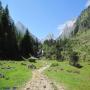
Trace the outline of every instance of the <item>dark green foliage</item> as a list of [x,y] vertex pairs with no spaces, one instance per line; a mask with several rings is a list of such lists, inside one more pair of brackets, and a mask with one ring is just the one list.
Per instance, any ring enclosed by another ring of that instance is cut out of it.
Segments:
[[59,61],[63,61],[64,59],[63,54],[62,56],[62,51],[64,51],[65,47],[66,40],[65,42],[65,40],[61,40],[61,39],[57,41],[56,44],[56,59]]
[[57,63],[52,63],[50,67],[55,67],[60,65]]
[[29,57],[29,55],[33,55],[34,51],[33,53],[33,39],[30,35],[28,29],[25,34],[23,39],[21,40],[20,47],[20,51],[22,55],[22,56],[27,57]]
[[58,42],[56,44],[56,59],[58,60],[62,59],[62,55],[61,54],[62,48]]
[[0,28],[0,58],[5,59],[10,59],[17,58],[18,49],[16,37],[14,27],[14,23],[12,19],[10,17],[9,13],[8,6],[6,6],[5,9],[2,10],[2,13],[0,19],[1,17]]
[[68,47],[68,39],[60,40],[62,39],[58,40],[50,39],[49,40],[45,40],[43,44],[44,56],[47,58],[51,59],[55,59],[59,61],[63,61],[65,57],[64,58],[65,54],[65,51]]
[[70,56],[70,65],[77,66],[78,65],[79,57],[77,52],[73,51]]
[[20,43],[20,50],[21,56],[28,57],[33,56],[37,57],[39,55],[37,53],[39,49],[38,48],[39,43],[37,38],[35,41],[34,39],[30,34],[28,30],[29,29],[27,29],[25,34]]
[[55,49],[56,41],[53,39],[48,39],[50,40],[45,40],[43,44],[42,48],[44,52],[44,57],[46,57],[48,59],[55,59],[56,58],[55,53]]
[[71,36],[75,35],[76,35],[76,34],[79,30],[79,25],[77,24],[75,28],[75,29],[72,34],[74,34]]
[[39,51],[41,48],[39,47],[41,43],[39,42],[37,38],[35,39],[37,40],[32,39],[33,43],[32,41],[33,45],[33,48],[32,46],[33,50],[33,54],[35,57],[39,57],[40,54]]
[[33,35],[29,34],[28,29],[26,32],[23,38],[22,36],[21,36],[16,29],[15,24],[14,26],[14,22],[11,18],[9,12],[8,7],[7,5],[4,9],[2,6],[2,4],[0,1],[0,59],[3,59],[1,60],[5,59],[9,60],[10,59],[18,59],[22,56],[28,57],[29,55],[29,54],[33,56],[37,56],[38,48],[38,40],[36,40],[31,36]]

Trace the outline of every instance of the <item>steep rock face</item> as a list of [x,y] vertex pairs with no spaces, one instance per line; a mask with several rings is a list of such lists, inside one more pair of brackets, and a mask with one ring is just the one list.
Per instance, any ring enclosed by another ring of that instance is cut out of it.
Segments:
[[78,16],[78,18],[67,22],[63,25],[63,29],[61,35],[58,37],[62,39],[72,37],[70,36],[75,35],[79,32],[82,32],[90,29],[90,6],[89,6],[81,12],[80,16]]
[[75,28],[75,25],[76,19],[72,19],[74,20],[71,20],[65,23],[61,34],[59,38],[61,38],[62,39],[71,37],[72,30],[73,32]]

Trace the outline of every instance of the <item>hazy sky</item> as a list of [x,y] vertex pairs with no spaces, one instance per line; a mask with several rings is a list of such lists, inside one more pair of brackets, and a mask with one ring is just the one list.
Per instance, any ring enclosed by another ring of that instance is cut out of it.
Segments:
[[59,26],[64,23],[75,18],[79,15],[80,15],[81,11],[89,4],[90,4],[90,0],[1,0],[3,5],[6,6],[4,5],[8,4],[10,12],[10,14],[15,22],[19,21],[23,23],[26,27],[28,27],[31,33],[32,33],[40,39],[46,38],[45,37],[48,33],[52,33],[56,36],[55,37],[59,35],[60,31],[59,29],[58,31],[58,26]]

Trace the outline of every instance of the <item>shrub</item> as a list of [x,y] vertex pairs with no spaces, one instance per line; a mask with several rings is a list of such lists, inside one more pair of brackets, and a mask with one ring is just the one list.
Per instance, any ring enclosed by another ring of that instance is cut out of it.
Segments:
[[60,65],[57,63],[53,63],[52,62],[51,67],[55,67]]
[[77,67],[78,65],[79,57],[77,52],[73,51],[70,55],[70,60],[69,64]]

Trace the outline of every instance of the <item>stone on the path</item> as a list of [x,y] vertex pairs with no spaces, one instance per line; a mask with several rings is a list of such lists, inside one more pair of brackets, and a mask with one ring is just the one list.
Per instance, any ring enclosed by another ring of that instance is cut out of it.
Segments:
[[45,88],[46,88],[46,85],[42,86]]
[[26,88],[26,90],[30,90],[30,88]]
[[13,87],[13,89],[11,90],[17,90],[17,87]]

